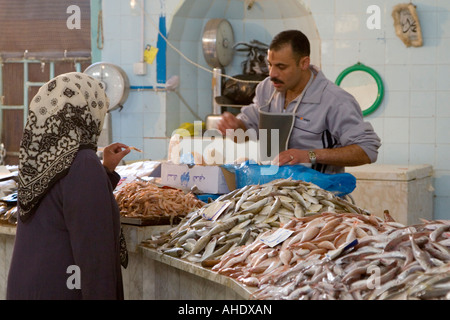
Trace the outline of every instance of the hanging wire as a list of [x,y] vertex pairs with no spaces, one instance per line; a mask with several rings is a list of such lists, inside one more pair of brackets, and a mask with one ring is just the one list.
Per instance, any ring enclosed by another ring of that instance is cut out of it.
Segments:
[[[102,11],[100,8],[98,15],[97,35],[97,48],[101,50],[103,49],[104,43],[103,23],[102,15]],[[99,42],[100,40],[101,37],[101,42]]]
[[[143,8],[142,4],[139,3],[141,10],[143,10],[146,18],[154,27],[157,31],[160,36],[165,40],[167,44],[185,60],[189,63],[200,69],[210,73],[213,74],[215,73],[211,70],[198,64],[187,57],[178,49],[171,43],[169,41],[161,32],[155,22],[149,17],[147,13]],[[221,77],[226,78],[233,80],[237,82],[250,83],[259,83],[262,81],[248,80],[244,80],[235,78],[231,76],[229,76],[225,74],[220,74]]]

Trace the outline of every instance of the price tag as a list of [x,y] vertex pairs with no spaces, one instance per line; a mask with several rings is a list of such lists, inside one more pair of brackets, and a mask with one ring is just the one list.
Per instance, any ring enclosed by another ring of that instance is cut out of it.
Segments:
[[209,206],[203,210],[202,215],[205,219],[214,221],[231,205],[231,201],[217,201],[212,203]]
[[294,231],[282,228],[280,228],[276,230],[276,231],[269,235],[260,238],[261,241],[267,245],[271,247],[273,247],[289,238],[290,236]]

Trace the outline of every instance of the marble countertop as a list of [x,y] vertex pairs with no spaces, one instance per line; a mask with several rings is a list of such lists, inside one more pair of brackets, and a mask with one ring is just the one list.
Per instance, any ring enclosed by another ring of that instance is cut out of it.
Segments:
[[408,181],[425,178],[429,177],[433,175],[433,170],[432,166],[428,164],[412,165],[398,165],[378,164],[374,163],[353,167],[346,167],[346,172],[352,174],[359,180],[402,181]]
[[[172,227],[169,225],[165,225],[143,226],[126,224],[122,223],[121,225],[123,230],[124,235],[127,245],[128,251],[133,252],[138,252],[138,247],[142,241],[149,238],[153,235],[156,235],[160,233],[165,232]],[[18,226],[6,223],[0,223],[0,235],[8,235],[15,236],[17,227]]]
[[15,236],[16,234],[16,226],[11,224],[4,223],[0,223],[0,234],[5,235],[11,235]]
[[[222,275],[203,267],[199,264],[176,258],[163,254],[154,249],[149,248],[139,244],[144,240],[149,238],[154,235],[164,232],[171,228],[171,225],[149,226],[139,226],[124,224],[122,224],[124,234],[129,252],[136,252],[141,251],[144,256],[154,260],[195,275],[217,283],[230,288],[244,299],[252,299],[252,294],[256,289],[244,285],[229,277]],[[16,226],[8,224],[0,224],[0,235],[7,235],[16,236]]]
[[139,246],[142,241],[149,238],[154,235],[157,235],[161,233],[165,232],[172,227],[169,225],[141,226],[125,224],[121,224],[127,246],[128,252],[136,252],[139,250]]
[[199,264],[190,262],[185,260],[169,256],[157,251],[157,250],[144,246],[140,246],[143,253],[146,257],[160,262],[206,279],[217,283],[227,287],[233,290],[244,299],[253,299],[252,294],[256,289],[256,288],[249,287],[242,284],[232,278],[222,275],[207,268],[203,267]]

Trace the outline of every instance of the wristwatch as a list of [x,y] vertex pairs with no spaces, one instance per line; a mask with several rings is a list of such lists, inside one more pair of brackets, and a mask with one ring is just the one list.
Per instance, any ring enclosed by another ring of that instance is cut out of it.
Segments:
[[316,155],[314,151],[313,150],[309,150],[308,153],[311,164],[311,165],[315,165],[316,163]]

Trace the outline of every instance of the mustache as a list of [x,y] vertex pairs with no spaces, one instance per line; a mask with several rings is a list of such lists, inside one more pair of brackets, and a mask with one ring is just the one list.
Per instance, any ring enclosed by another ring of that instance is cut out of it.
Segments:
[[273,77],[271,77],[270,80],[275,83],[282,84],[283,84],[285,83],[277,78]]

